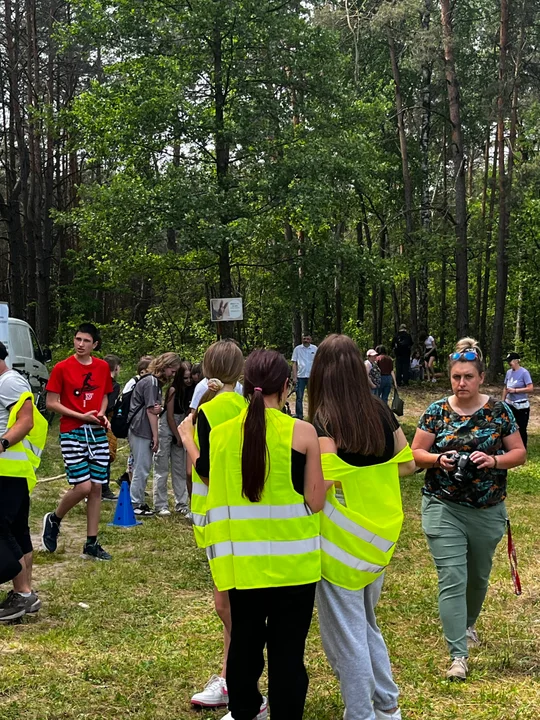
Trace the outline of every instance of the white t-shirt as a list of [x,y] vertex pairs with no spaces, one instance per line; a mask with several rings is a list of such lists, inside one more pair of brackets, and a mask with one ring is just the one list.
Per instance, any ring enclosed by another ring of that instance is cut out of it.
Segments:
[[434,347],[435,341],[433,336],[429,335],[425,340],[424,342],[426,350],[428,350]]
[[24,392],[31,392],[30,386],[26,379],[21,374],[14,370],[8,370],[0,376],[0,436],[2,436],[6,431],[11,407],[18,402],[19,399]]
[[[193,395],[190,405],[190,407],[193,411],[197,409],[203,396],[208,388],[208,379],[203,377],[196,386]],[[243,386],[237,381],[234,391],[243,397]]]
[[309,378],[311,371],[315,355],[318,347],[312,344],[306,347],[302,344],[295,347],[292,356],[292,361],[297,363],[297,378]]
[[133,390],[133,389],[140,378],[141,376],[138,375],[134,377],[127,381],[122,390],[122,393],[127,393]]

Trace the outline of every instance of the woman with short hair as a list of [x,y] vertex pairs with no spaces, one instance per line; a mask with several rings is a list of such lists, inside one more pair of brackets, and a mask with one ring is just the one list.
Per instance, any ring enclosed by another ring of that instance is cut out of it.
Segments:
[[528,435],[527,430],[530,412],[530,407],[529,396],[534,390],[531,376],[528,370],[520,365],[520,355],[515,352],[511,352],[507,355],[506,360],[509,364],[511,368],[506,373],[502,398],[511,408],[520,432],[525,448],[527,448]]
[[507,470],[523,464],[526,459],[526,452],[509,405],[480,392],[484,377],[484,364],[481,350],[474,338],[463,338],[457,343],[449,361],[449,372],[453,394],[431,404],[420,419],[412,446],[416,465],[426,469],[422,503],[422,526],[437,570],[439,582],[439,612],[452,662],[446,675],[449,680],[465,680],[468,672],[468,640],[473,644],[479,643],[475,625],[486,595],[494,552],[505,531],[507,514],[504,502],[507,492]]

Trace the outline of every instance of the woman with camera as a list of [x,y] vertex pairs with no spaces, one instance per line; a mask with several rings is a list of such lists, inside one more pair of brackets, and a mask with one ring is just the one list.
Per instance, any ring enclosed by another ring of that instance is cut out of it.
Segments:
[[452,662],[446,676],[452,680],[465,680],[467,675],[468,642],[478,645],[478,637],[474,626],[482,607],[487,590],[494,552],[505,531],[507,517],[504,501],[506,496],[507,470],[525,463],[526,452],[511,410],[505,403],[480,392],[484,377],[484,365],[481,351],[475,339],[464,338],[458,342],[448,364],[453,394],[431,404],[420,419],[412,446],[416,465],[426,469],[422,503],[422,526],[437,570],[439,583],[439,611]]

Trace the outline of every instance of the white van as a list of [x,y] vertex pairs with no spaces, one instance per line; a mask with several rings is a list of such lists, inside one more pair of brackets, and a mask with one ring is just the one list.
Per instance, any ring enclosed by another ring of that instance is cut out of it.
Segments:
[[49,376],[49,372],[45,363],[51,360],[50,350],[46,348],[42,349],[34,332],[30,325],[26,322],[9,316],[9,311],[7,303],[0,303],[0,340],[7,346],[8,354],[6,361],[8,366],[21,372],[28,377],[33,390],[37,392],[43,387]]

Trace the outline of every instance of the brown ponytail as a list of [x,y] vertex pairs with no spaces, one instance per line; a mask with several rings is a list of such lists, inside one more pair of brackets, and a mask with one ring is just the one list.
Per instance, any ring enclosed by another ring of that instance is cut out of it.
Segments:
[[243,430],[242,465],[242,495],[252,502],[259,502],[263,492],[267,474],[267,457],[269,465],[268,450],[266,440],[266,418],[264,396],[270,396],[282,392],[285,383],[289,376],[289,366],[283,355],[274,350],[254,350],[246,360],[244,371],[244,395],[248,400],[249,404]]

